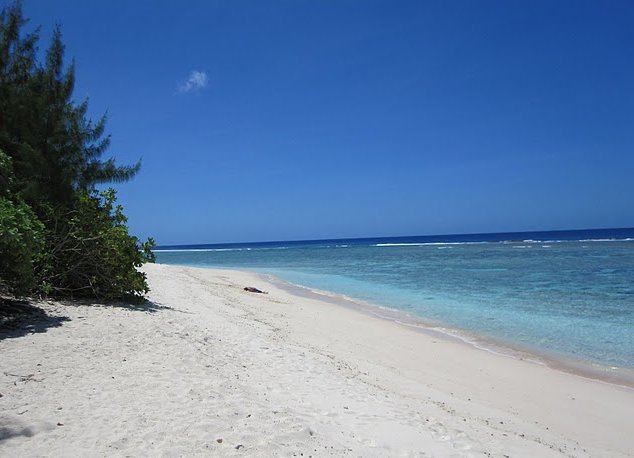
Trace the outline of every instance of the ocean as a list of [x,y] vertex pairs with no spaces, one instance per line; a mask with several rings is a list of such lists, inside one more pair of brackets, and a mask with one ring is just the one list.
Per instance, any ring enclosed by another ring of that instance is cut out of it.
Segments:
[[456,333],[522,349],[611,368],[634,368],[634,228],[616,229],[424,236],[173,246],[164,246],[156,248],[157,262],[200,267],[235,268],[273,275],[287,282],[313,289],[332,292],[366,303],[399,311]]

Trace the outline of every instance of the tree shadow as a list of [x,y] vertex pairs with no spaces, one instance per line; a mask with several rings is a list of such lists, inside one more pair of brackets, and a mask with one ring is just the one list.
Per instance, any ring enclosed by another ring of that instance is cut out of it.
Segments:
[[14,417],[12,418],[6,415],[0,415],[0,444],[4,441],[19,437],[30,438],[37,434],[55,428],[50,423],[42,422],[41,421],[27,426],[22,420]]
[[147,301],[140,303],[116,302],[97,302],[96,300],[84,299],[73,299],[71,300],[57,300],[56,302],[66,307],[74,307],[83,306],[94,307],[119,308],[132,311],[150,313],[154,313],[166,310],[177,311],[177,310],[169,306],[164,305],[151,301]]
[[[11,338],[16,338],[31,334],[45,332],[50,328],[58,327],[71,319],[66,316],[57,316],[49,314],[45,310],[26,300],[19,300],[4,298],[0,298],[0,340]],[[135,304],[120,302],[102,303],[86,300],[58,300],[57,303],[65,307],[77,307],[81,306],[98,307],[111,307],[124,309],[137,312],[154,313],[165,311],[171,311],[183,313],[190,313],[151,301]]]
[[146,302],[136,304],[124,303],[118,303],[106,304],[106,306],[111,306],[125,309],[134,311],[138,311],[150,313],[155,313],[161,311],[167,310],[174,311],[178,311],[170,306],[163,305],[153,301],[144,301]]
[[21,436],[26,437],[32,437],[35,433],[31,428],[27,427],[19,428],[20,427],[14,428],[4,426],[0,426],[0,442],[12,438]]
[[60,327],[64,322],[71,320],[65,316],[54,316],[49,314],[41,308],[27,301],[0,298],[0,340],[11,338],[15,338],[30,334],[46,332],[50,328]]
[[103,306],[109,306],[122,308],[135,311],[140,311],[148,313],[154,313],[162,311],[168,311],[181,313],[186,314],[192,314],[194,313],[178,309],[152,301],[146,301],[146,302],[139,304],[120,303],[106,304]]

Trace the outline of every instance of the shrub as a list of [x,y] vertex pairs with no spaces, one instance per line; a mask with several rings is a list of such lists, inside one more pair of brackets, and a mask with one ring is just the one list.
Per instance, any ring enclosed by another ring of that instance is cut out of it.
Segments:
[[46,226],[57,230],[50,230],[47,236],[48,244],[45,258],[42,263],[41,282],[44,291],[56,295],[76,297],[92,297],[105,300],[123,300],[137,302],[143,301],[143,295],[149,291],[146,280],[146,275],[137,269],[145,262],[154,262],[154,256],[150,249],[155,245],[151,238],[142,244],[137,237],[129,234],[122,206],[116,204],[116,193],[112,188],[100,193],[77,191],[74,204],[70,211],[58,211],[50,210]]
[[16,295],[25,295],[35,286],[34,265],[35,260],[40,256],[44,241],[43,240],[44,226],[37,218],[29,206],[22,202],[16,202],[0,197],[0,254],[0,290]]
[[0,149],[0,292],[22,295],[27,293],[35,286],[34,263],[41,253],[44,243],[44,226],[29,206],[11,192],[11,187],[14,179],[11,159]]

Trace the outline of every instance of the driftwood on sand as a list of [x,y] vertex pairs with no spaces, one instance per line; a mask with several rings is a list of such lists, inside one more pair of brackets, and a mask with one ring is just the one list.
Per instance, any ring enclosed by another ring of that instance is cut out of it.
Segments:
[[268,294],[268,293],[257,288],[248,286],[250,287],[244,287],[244,290],[248,292],[264,294]]

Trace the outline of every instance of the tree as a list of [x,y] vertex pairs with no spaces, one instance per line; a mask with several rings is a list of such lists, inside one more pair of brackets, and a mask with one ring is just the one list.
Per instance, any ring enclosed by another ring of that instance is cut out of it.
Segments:
[[43,64],[39,64],[34,57],[39,35],[38,30],[21,38],[20,30],[26,22],[22,15],[20,2],[16,2],[0,14],[0,93],[3,102],[0,111],[0,145],[13,159],[21,191],[28,202],[36,206],[45,199],[54,203],[66,203],[73,190],[91,191],[96,184],[112,182],[120,183],[133,178],[140,169],[140,162],[129,166],[118,166],[113,158],[103,160],[102,156],[110,145],[110,136],[104,136],[107,116],[102,116],[96,123],[87,118],[88,99],[76,105],[72,98],[75,83],[74,62],[65,70],[63,65],[64,51],[60,27],[56,26]]
[[[38,62],[36,54],[40,29],[23,36],[22,29],[27,22],[22,13],[21,3],[17,1],[0,12],[0,149],[7,153],[0,156],[0,179],[7,182],[5,195],[0,194],[0,259],[0,288],[16,293],[35,291],[57,295],[88,296],[106,299],[138,299],[148,290],[145,276],[137,270],[142,262],[153,261],[152,240],[142,243],[128,232],[121,206],[117,205],[114,189],[98,193],[96,186],[105,183],[120,183],[133,178],[140,169],[140,162],[127,166],[118,166],[113,158],[102,159],[110,144],[110,136],[105,134],[106,114],[95,123],[87,117],[88,100],[77,103],[72,99],[75,80],[75,62],[64,68],[64,48],[60,26],[55,28],[43,62]],[[25,282],[16,282],[17,277],[25,278]]]

